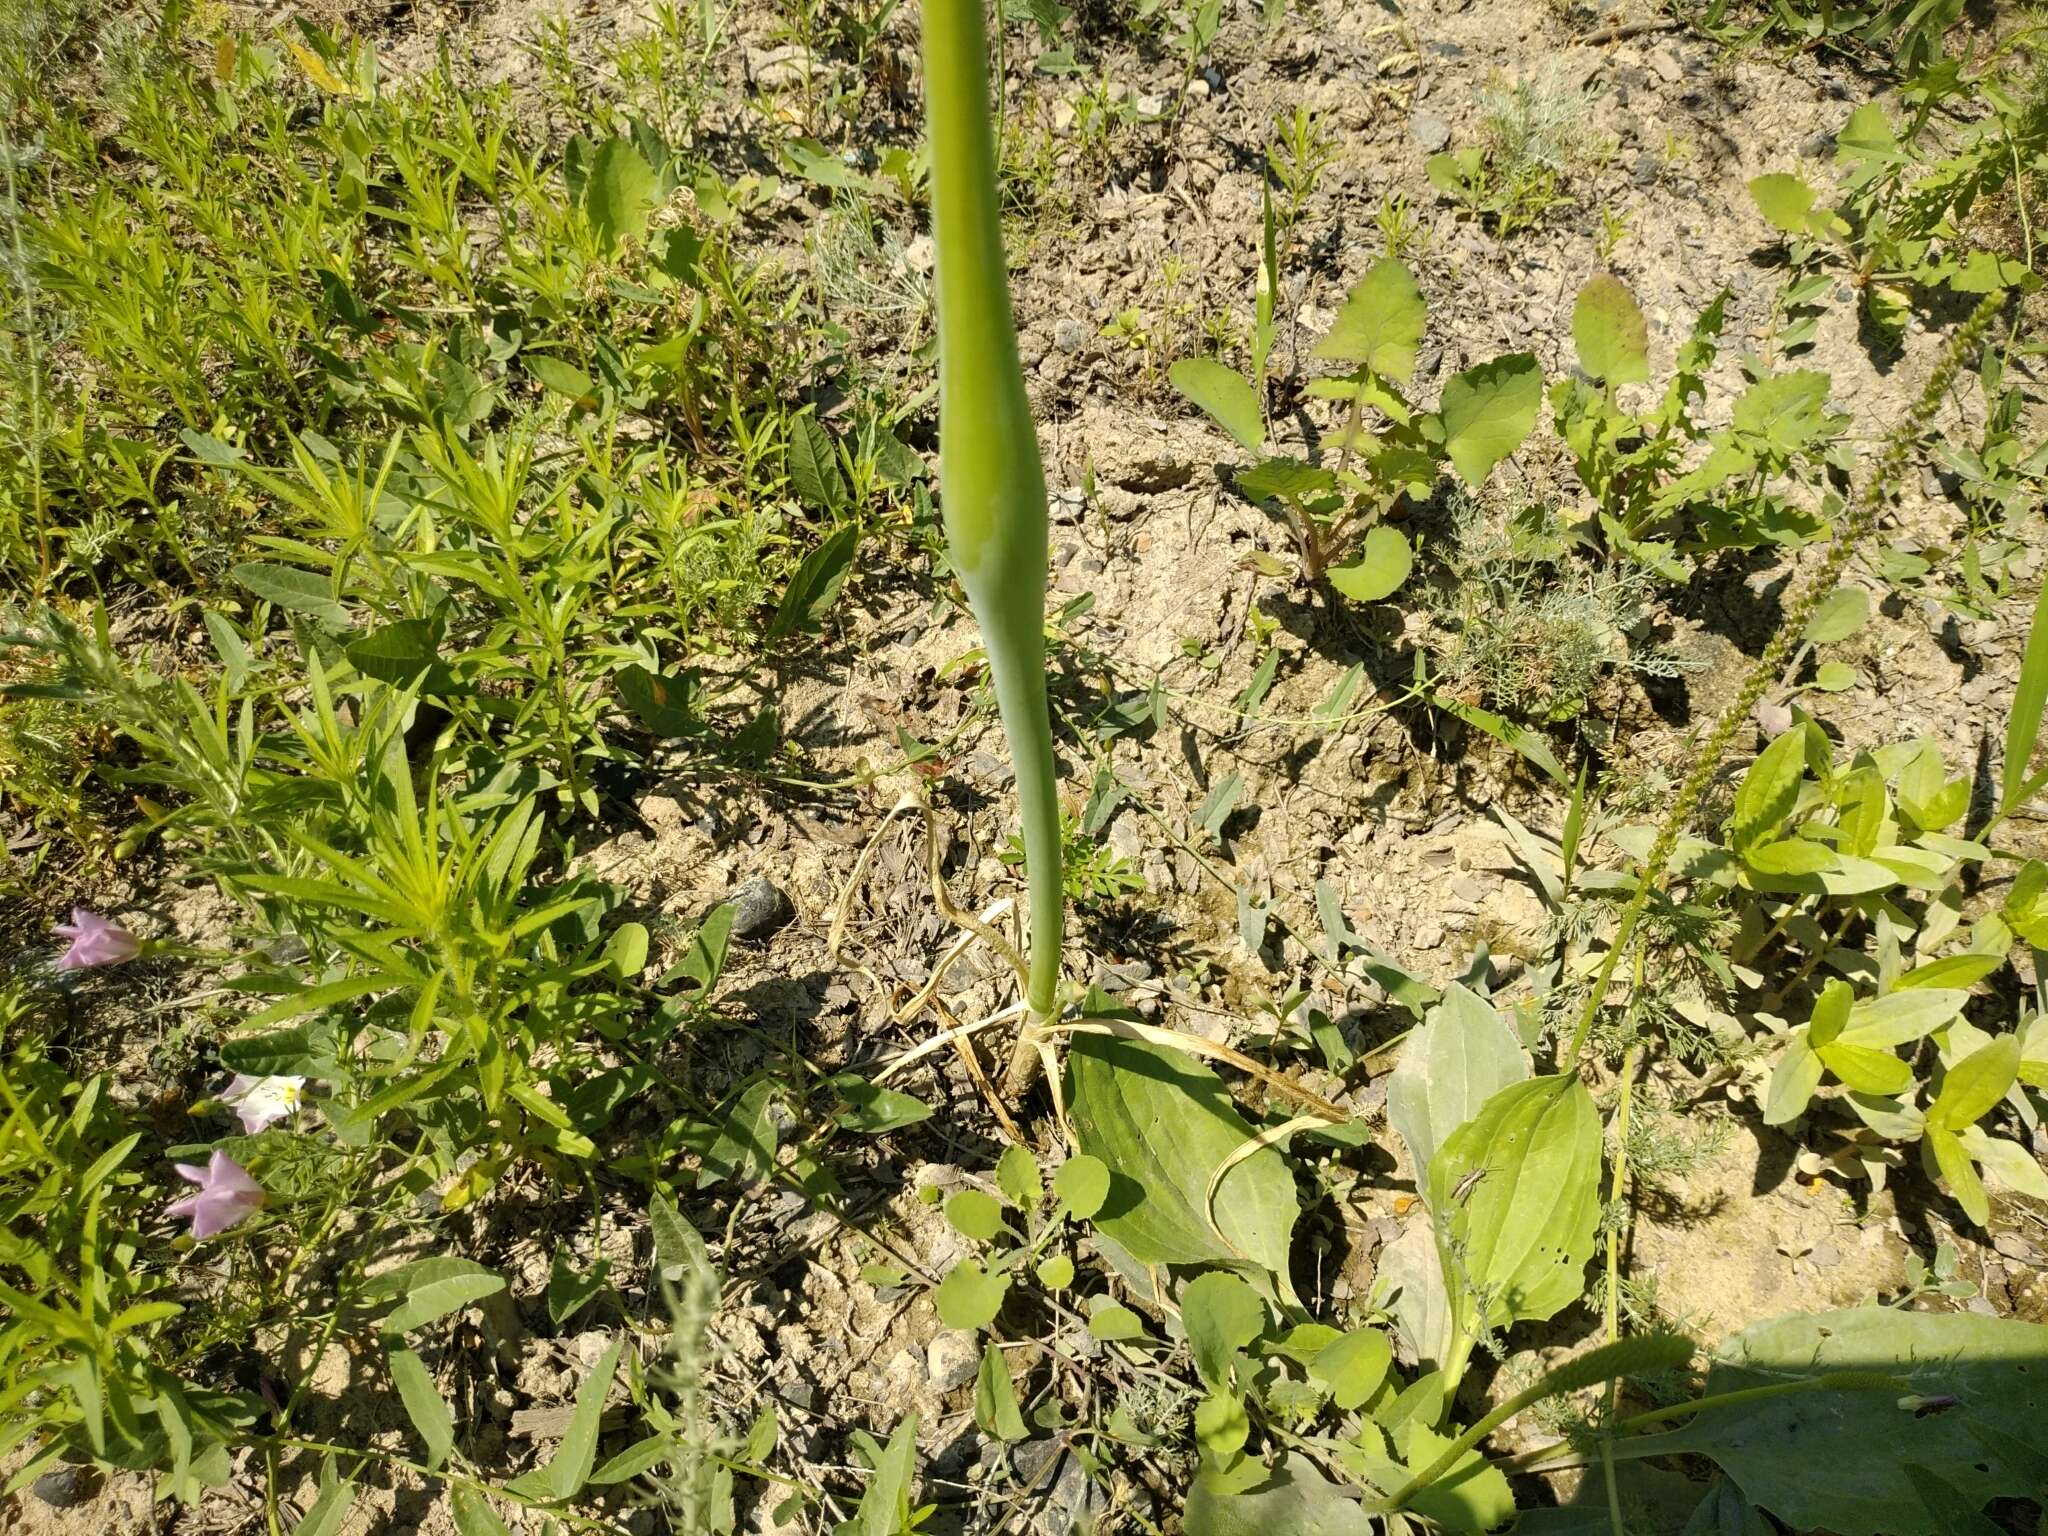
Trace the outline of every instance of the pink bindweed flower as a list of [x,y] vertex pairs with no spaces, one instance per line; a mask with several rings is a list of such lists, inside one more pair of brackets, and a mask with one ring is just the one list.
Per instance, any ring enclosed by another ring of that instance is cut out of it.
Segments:
[[206,1166],[177,1164],[174,1170],[183,1178],[199,1186],[198,1192],[172,1204],[165,1212],[166,1216],[191,1218],[193,1238],[202,1240],[234,1225],[266,1203],[263,1190],[246,1171],[225,1151],[215,1150]]
[[55,963],[56,968],[62,970],[82,969],[116,964],[132,959],[142,951],[140,941],[119,925],[84,908],[73,907],[70,923],[55,925],[53,933],[72,942]]
[[295,1116],[303,1100],[304,1076],[253,1076],[238,1073],[220,1096],[221,1103],[232,1108],[239,1117],[247,1134],[257,1134],[274,1122]]

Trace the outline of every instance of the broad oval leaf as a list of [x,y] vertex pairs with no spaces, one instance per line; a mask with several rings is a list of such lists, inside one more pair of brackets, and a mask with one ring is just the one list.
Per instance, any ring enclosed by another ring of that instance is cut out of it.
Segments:
[[1831,643],[1851,636],[1867,622],[1870,612],[1870,597],[1868,591],[1860,586],[1846,585],[1839,588],[1822,601],[1805,629],[1804,640],[1815,644]]
[[2001,1101],[2017,1080],[2021,1054],[2020,1040],[2015,1034],[1998,1036],[1961,1060],[1947,1072],[1940,1092],[1928,1112],[1928,1123],[1954,1132],[1972,1125]]
[[1254,1136],[1214,1072],[1182,1052],[1122,1036],[1076,1035],[1069,1049],[1068,1111],[1081,1147],[1110,1169],[1109,1188],[1094,1224],[1143,1264],[1234,1264],[1284,1276],[1298,1203],[1292,1175],[1279,1151],[1268,1146],[1242,1159],[1222,1178],[1215,1203],[1217,1230],[1212,1230],[1205,1215],[1208,1186],[1216,1171]]
[[1887,1048],[1922,1038],[1949,1022],[1959,1013],[1968,999],[1968,992],[1957,988],[1929,987],[1898,991],[1877,998],[1858,1000],[1851,1008],[1849,1019],[1838,1038],[1842,1043],[1867,1047]]
[[1765,1096],[1763,1119],[1767,1125],[1783,1125],[1799,1117],[1805,1110],[1822,1079],[1824,1068],[1822,1060],[1809,1043],[1806,1031],[1796,1031],[1772,1074]]
[[1519,447],[1535,424],[1542,401],[1541,370],[1533,354],[1517,352],[1483,363],[1452,377],[1445,385],[1438,413],[1442,423],[1445,454],[1468,485],[1477,490],[1496,465]]
[[1098,1158],[1085,1153],[1073,1155],[1059,1167],[1053,1178],[1053,1191],[1068,1215],[1083,1220],[1091,1218],[1099,1211],[1109,1192],[1110,1176],[1107,1166]]
[[1343,1412],[1354,1411],[1371,1398],[1385,1380],[1392,1362],[1392,1345],[1387,1335],[1377,1327],[1360,1327],[1338,1338],[1316,1354],[1310,1368],[1312,1376],[1329,1386],[1334,1404]]
[[992,1273],[971,1260],[961,1260],[946,1274],[934,1295],[935,1306],[941,1320],[949,1328],[970,1331],[986,1327],[999,1312],[1010,1283],[1007,1274]]
[[1773,227],[1787,234],[1804,235],[1810,232],[1810,217],[1817,198],[1816,190],[1795,174],[1771,173],[1751,179],[1748,188],[1761,213]]
[[1234,370],[1211,358],[1188,358],[1173,364],[1168,376],[1173,386],[1212,420],[1250,454],[1258,454],[1266,435],[1259,401],[1250,383]]
[[1803,724],[1781,733],[1766,746],[1745,774],[1736,794],[1730,835],[1732,848],[1739,854],[1775,835],[1796,808],[1805,759],[1805,733],[1808,728]]
[[1426,305],[1410,270],[1399,261],[1382,258],[1349,293],[1329,333],[1313,348],[1312,357],[1360,365],[1373,373],[1405,383],[1412,378],[1427,317]]
[[1590,280],[1581,290],[1574,305],[1573,332],[1580,368],[1591,377],[1615,385],[1645,381],[1649,378],[1646,319],[1627,287],[1611,273],[1603,273]]
[[610,139],[597,149],[582,190],[584,211],[602,248],[609,251],[624,237],[644,234],[648,210],[656,191],[655,172],[631,139],[623,136]]

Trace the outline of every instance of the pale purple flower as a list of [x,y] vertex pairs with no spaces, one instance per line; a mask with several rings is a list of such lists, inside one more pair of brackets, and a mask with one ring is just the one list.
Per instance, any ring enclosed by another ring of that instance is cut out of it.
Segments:
[[164,1214],[171,1217],[190,1217],[194,1239],[205,1239],[234,1225],[266,1203],[263,1189],[226,1151],[215,1150],[206,1165],[173,1164],[179,1176],[199,1186],[198,1192],[170,1205]]
[[257,1134],[276,1121],[294,1116],[302,1103],[305,1078],[300,1076],[254,1076],[238,1073],[220,1096],[220,1102],[233,1108],[238,1115],[247,1134]]
[[84,908],[73,907],[70,923],[54,925],[55,936],[71,940],[70,945],[54,964],[61,970],[82,969],[115,964],[130,960],[140,953],[141,942],[119,925]]

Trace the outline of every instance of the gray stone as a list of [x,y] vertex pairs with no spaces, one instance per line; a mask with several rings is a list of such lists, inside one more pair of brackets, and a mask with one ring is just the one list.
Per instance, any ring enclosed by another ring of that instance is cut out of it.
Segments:
[[756,875],[743,884],[730,898],[735,908],[731,930],[732,937],[747,940],[764,937],[786,924],[795,913],[785,893],[764,875]]
[[1441,117],[1431,113],[1418,111],[1410,117],[1410,129],[1420,148],[1426,153],[1436,153],[1448,148],[1451,136],[1450,124]]
[[1090,328],[1071,317],[1062,317],[1055,322],[1053,329],[1053,345],[1059,352],[1070,354],[1077,353],[1085,347],[1091,338]]
[[90,1467],[61,1464],[38,1476],[30,1487],[35,1498],[52,1509],[67,1509],[75,1507],[89,1500],[97,1490],[97,1477]]
[[777,89],[801,86],[813,73],[812,59],[801,45],[791,44],[764,50],[749,50],[748,59],[749,72],[757,85],[767,89]]
[[1648,60],[1651,69],[1663,82],[1676,84],[1683,76],[1684,69],[1674,52],[1665,46],[1652,50]]
[[980,1357],[972,1335],[954,1330],[936,1335],[926,1349],[926,1375],[932,1387],[941,1392],[951,1392],[976,1378]]

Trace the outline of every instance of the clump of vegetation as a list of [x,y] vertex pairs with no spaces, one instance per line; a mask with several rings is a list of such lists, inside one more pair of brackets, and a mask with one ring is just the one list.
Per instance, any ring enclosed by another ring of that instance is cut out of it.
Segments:
[[1671,646],[1646,637],[1657,576],[1641,566],[1598,566],[1569,554],[1555,509],[1537,504],[1499,521],[1468,497],[1457,497],[1450,540],[1436,549],[1441,571],[1422,591],[1432,628],[1432,667],[1438,692],[1525,720],[1555,723],[1576,719],[1590,707],[1603,681],[1619,674],[1669,679],[1696,665]]
[[[1286,16],[1198,3],[986,13],[981,0],[923,0],[921,74],[888,0],[736,16],[662,1],[600,57],[565,19],[543,25],[530,76],[493,82],[454,46],[402,77],[361,36],[174,5],[144,16],[70,0],[0,18],[0,815],[12,960],[0,984],[0,1345],[13,1492],[92,1466],[195,1515],[334,1536],[374,1491],[415,1496],[458,1531],[809,1528],[845,1536],[1010,1528],[1047,1489],[1135,1529],[1488,1531],[1544,1522],[1542,1476],[1584,1463],[1606,1527],[1959,1530],[2040,1493],[2039,1326],[1965,1311],[1972,1237],[2048,1191],[2033,1145],[2048,1090],[2048,1025],[2026,973],[2048,950],[2048,870],[2024,830],[2047,780],[2048,599],[2016,622],[2043,467],[2025,342],[2004,321],[2036,277],[1984,210],[2027,206],[2042,95],[1945,54],[1951,5],[1775,8],[1795,35],[1895,49],[1913,73],[1894,102],[1855,109],[1825,183],[1778,171],[1754,188],[1790,270],[1755,352],[1722,357],[1724,300],[1710,299],[1653,388],[1651,319],[1617,277],[1575,273],[1571,333],[1468,346],[1461,282],[1398,194],[1341,201],[1347,107],[1296,108],[1236,164],[1259,209],[1250,303],[1210,314],[1199,242],[1169,249],[1089,357],[1122,408],[1162,373],[1242,454],[1216,481],[1150,456],[1129,485],[1167,484],[1193,583],[1150,587],[1164,522],[1133,528],[1063,433],[1082,488],[1049,503],[1008,288],[1014,262],[1083,234],[1096,182],[1189,202],[1183,149]],[[1845,1210],[1906,1182],[1939,1235],[1886,1306],[1758,1320],[1712,1345],[1629,1264],[1632,1237],[1748,1123]],[[1580,194],[1601,158],[1580,93],[1528,76],[1485,88],[1480,142],[1430,168],[1502,240]],[[1974,765],[1945,719],[1919,733],[1827,714],[1883,665],[1889,590],[1929,596],[2018,668]],[[1696,738],[1635,733],[1616,685],[1689,668],[1658,636],[1769,583],[1768,639]],[[1885,344],[1931,332],[1899,411],[1801,365],[1839,278]],[[1347,873],[1426,843],[1425,908],[1479,919],[1402,957]],[[1365,727],[1434,709],[1456,714],[1518,755],[1354,766],[1399,752]],[[1534,451],[1568,462],[1578,485],[1501,517],[1493,472]],[[1238,525],[1228,554],[1202,542],[1236,497],[1273,515],[1300,578]],[[1476,845],[1503,837],[1542,915],[1493,898]],[[1396,100],[1431,57],[1393,21],[1373,94]],[[1153,891],[1106,829],[1123,812],[1173,855]],[[1922,465],[1947,474],[1955,514],[1895,503]],[[1472,773],[1493,821],[1474,830],[1432,790]],[[561,1399],[542,1433],[503,1433],[507,1395]],[[1321,334],[1295,328],[1335,263],[1350,281]],[[976,1457],[932,1478],[933,1425]],[[1384,256],[1346,255],[1374,200]],[[340,1378],[396,1414],[368,1433]],[[987,64],[1038,42],[992,97]],[[922,861],[881,834],[921,817]],[[1511,1418],[1558,1438],[1503,1452]],[[1114,929],[1144,956],[1085,953]]]
[[1492,78],[1479,93],[1481,143],[1431,156],[1426,168],[1432,185],[1505,238],[1540,221],[1570,199],[1566,183],[1601,159],[1604,147],[1590,125],[1585,94],[1553,71]]

